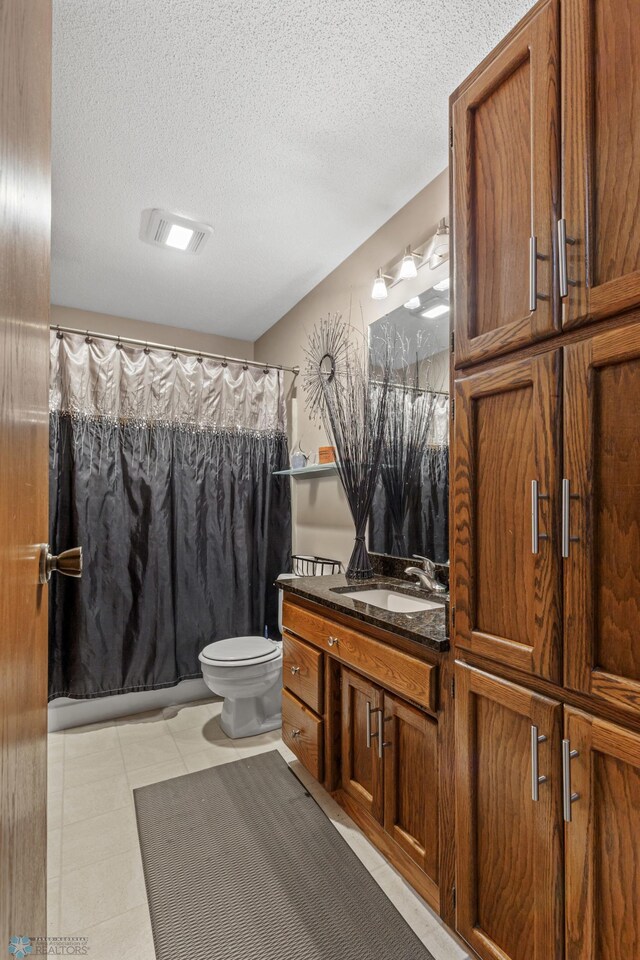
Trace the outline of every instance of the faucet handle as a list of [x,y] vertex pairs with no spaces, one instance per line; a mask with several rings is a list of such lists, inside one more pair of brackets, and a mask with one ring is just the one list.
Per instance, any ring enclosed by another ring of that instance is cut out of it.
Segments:
[[435,576],[435,572],[436,568],[435,562],[431,559],[427,557],[416,554],[412,554],[413,558],[422,561],[424,571],[430,576]]

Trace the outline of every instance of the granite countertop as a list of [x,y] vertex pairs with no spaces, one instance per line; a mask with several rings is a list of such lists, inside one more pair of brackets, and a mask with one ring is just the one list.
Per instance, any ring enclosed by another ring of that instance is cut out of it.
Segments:
[[[348,581],[344,574],[327,576],[306,577],[277,581],[277,586],[285,592],[314,602],[363,622],[403,637],[436,652],[446,652],[449,648],[449,641],[446,635],[444,601],[449,599],[448,594],[432,594],[406,581],[379,576],[366,581]],[[389,589],[415,599],[430,599],[443,605],[438,608],[409,614],[392,612],[344,595],[344,593],[372,589]]]

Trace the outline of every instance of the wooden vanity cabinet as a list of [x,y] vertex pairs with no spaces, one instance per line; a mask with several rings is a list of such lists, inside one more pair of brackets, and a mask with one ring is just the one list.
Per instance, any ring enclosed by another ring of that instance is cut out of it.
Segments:
[[[360,630],[332,617],[329,612],[285,597],[283,608],[284,635],[283,690],[283,740],[315,778],[320,780],[372,841],[436,911],[452,916],[453,854],[446,851],[445,866],[441,868],[441,830],[453,831],[452,818],[442,814],[440,802],[442,779],[440,757],[444,742],[450,747],[453,717],[447,727],[437,709],[438,665],[367,633],[365,624]],[[442,904],[440,880],[443,873],[450,883]]]
[[342,711],[341,733],[342,737],[342,789],[381,823],[383,818],[383,778],[382,759],[379,755],[379,738],[382,725],[384,695],[381,689],[356,673],[342,667],[341,673]]
[[451,100],[451,127],[452,213],[455,254],[454,282],[456,363],[466,364],[509,351],[554,333],[558,326],[558,305],[554,287],[554,264],[557,209],[559,198],[559,3],[549,0],[535,9]]
[[426,875],[425,882],[429,901],[437,903],[439,807],[438,724],[436,719],[383,690],[352,671],[342,667],[342,790],[382,826],[385,832]]

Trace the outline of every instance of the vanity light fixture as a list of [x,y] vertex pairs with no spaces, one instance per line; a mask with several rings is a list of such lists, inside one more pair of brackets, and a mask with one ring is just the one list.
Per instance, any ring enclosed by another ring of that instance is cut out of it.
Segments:
[[450,276],[434,284],[434,289],[440,292],[448,291],[450,288]]
[[414,310],[418,309],[421,305],[420,297],[416,296],[411,298],[406,302],[404,303],[404,307],[408,310]]
[[449,312],[449,306],[445,304],[438,304],[422,312],[422,316],[427,319],[434,319],[445,314]]
[[410,246],[407,246],[400,267],[398,275],[399,279],[412,279],[417,277],[417,268],[415,260],[416,256],[420,259],[418,254],[412,253]]
[[388,294],[387,283],[386,281],[391,278],[382,273],[382,268],[379,268],[372,287],[371,298],[375,300],[382,300],[387,298]]
[[425,250],[423,259],[427,261],[431,269],[434,269],[446,260],[449,256],[449,228],[446,222],[446,218],[442,218],[439,222],[436,233]]

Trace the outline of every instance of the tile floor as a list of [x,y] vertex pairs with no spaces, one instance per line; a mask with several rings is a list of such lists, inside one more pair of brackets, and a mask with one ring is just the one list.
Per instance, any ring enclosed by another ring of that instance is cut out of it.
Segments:
[[293,761],[300,778],[436,960],[464,960],[469,954],[451,935],[431,910],[392,869],[339,806],[303,769],[280,739],[279,731],[238,741],[228,740],[218,724],[221,702],[212,700],[167,708],[99,724],[53,733],[49,735],[49,817],[48,884],[49,936],[87,936],[92,960],[155,960],[133,805],[133,788],[277,748],[289,762]]

